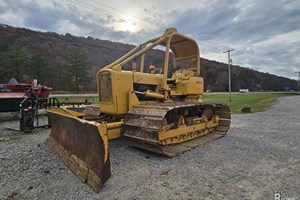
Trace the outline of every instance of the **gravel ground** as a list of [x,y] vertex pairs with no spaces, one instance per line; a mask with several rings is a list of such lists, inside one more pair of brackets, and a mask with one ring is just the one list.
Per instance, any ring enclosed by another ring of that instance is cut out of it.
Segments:
[[300,151],[299,147],[300,139],[300,96],[282,97],[272,106],[266,112],[240,115],[233,115],[233,121],[229,132],[225,137],[203,145],[193,150],[172,158],[167,158],[130,147],[124,139],[118,139],[110,142],[110,154],[112,170],[112,176],[105,184],[100,193],[95,193],[86,185],[81,182],[58,158],[44,143],[50,132],[49,128],[36,130],[29,134],[20,134],[19,132],[6,130],[2,127],[18,127],[18,122],[0,122],[0,199],[133,199],[274,199],[275,191],[281,191],[285,198],[290,198],[300,196]]

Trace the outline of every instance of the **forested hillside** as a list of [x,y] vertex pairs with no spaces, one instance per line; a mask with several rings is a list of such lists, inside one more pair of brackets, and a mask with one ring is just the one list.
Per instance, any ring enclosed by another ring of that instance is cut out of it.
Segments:
[[[125,44],[88,37],[76,37],[69,34],[61,35],[51,32],[43,33],[21,28],[16,28],[4,25],[0,25],[0,83],[4,83],[8,82],[10,78],[14,77],[20,82],[30,83],[34,77],[41,83],[54,87],[54,91],[83,92],[96,92],[96,74],[98,70],[120,57],[134,47],[133,45]],[[232,66],[232,90],[237,91],[241,88],[247,88],[251,91],[269,90],[280,91],[287,85],[296,91],[297,86],[297,82],[290,79],[256,71],[250,69],[237,66]],[[216,91],[228,91],[228,70],[226,64],[208,60],[201,57],[201,74],[204,78],[205,82],[205,90]],[[146,59],[146,66],[152,64],[158,66],[162,63],[164,54],[159,50],[153,50]]]

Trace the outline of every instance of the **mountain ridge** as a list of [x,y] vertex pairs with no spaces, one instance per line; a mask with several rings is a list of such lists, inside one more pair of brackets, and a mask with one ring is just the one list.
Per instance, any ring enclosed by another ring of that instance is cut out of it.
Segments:
[[[64,71],[64,67],[68,56],[71,51],[78,50],[86,55],[89,63],[86,69],[88,71],[90,79],[81,86],[82,90],[92,91],[96,91],[96,73],[103,67],[117,59],[135,47],[134,45],[117,42],[90,37],[74,36],[68,33],[62,35],[52,32],[46,32],[36,31],[24,28],[19,28],[1,24],[0,27],[0,53],[4,59],[6,53],[15,48],[22,48],[31,55],[36,54],[42,55],[49,68],[47,70],[53,74],[42,82],[51,86],[56,90],[72,90],[72,88],[66,86],[62,79],[68,80],[62,77],[62,74],[58,74],[59,71]],[[259,91],[263,90],[272,91],[281,91],[285,88],[289,88],[296,91],[297,85],[297,81],[288,78],[265,73],[235,65],[231,66],[232,91],[237,91],[242,88],[246,88],[252,91]],[[216,92],[221,92],[228,91],[228,64],[215,61],[201,58],[201,76],[203,76],[205,85],[205,90]],[[157,65],[164,59],[163,55],[163,51],[154,49],[150,52],[150,56],[146,58],[145,66],[153,65]],[[12,77],[4,77],[2,70],[0,76],[0,81],[5,82],[6,78],[9,79]],[[7,68],[7,65],[2,60],[1,67]],[[29,66],[23,66],[24,74]],[[20,76],[21,81],[26,81],[24,77]],[[16,74],[21,72],[15,72],[10,75]]]

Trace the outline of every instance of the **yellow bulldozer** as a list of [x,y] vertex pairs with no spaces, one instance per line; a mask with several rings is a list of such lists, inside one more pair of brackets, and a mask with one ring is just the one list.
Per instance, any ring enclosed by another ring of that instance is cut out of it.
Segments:
[[[87,107],[82,113],[67,109],[55,107],[50,108],[48,112],[52,126],[50,136],[46,142],[49,146],[80,179],[99,193],[102,184],[110,178],[111,174],[109,156],[109,140],[121,137],[128,139],[131,145],[170,157],[192,149],[205,142],[214,140],[225,135],[229,129],[231,116],[229,107],[223,104],[209,103],[202,102],[201,97],[203,93],[203,79],[200,75],[200,53],[196,41],[177,32],[176,28],[169,28],[159,37],[149,40],[133,49],[123,56],[100,70],[97,74],[97,81],[99,100],[99,106]],[[147,54],[155,47],[165,50],[164,61],[158,66],[152,65],[145,67],[145,61]]]

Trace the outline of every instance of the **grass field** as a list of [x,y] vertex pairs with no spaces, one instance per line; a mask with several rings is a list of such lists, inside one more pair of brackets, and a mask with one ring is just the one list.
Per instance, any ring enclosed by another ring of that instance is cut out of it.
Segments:
[[[263,111],[275,102],[278,98],[293,95],[289,93],[232,93],[232,100],[230,103],[228,94],[222,93],[224,94],[218,94],[210,93],[203,95],[203,101],[211,103],[223,103],[229,105],[231,112],[235,114],[242,114],[241,109],[245,107],[251,107],[251,112],[261,112]],[[0,121],[15,120],[19,118],[19,112],[13,112],[9,113],[0,113]],[[58,99],[61,103],[69,101],[71,102],[75,102],[79,103],[84,101],[86,97],[69,97],[67,101],[65,97],[59,97]],[[97,104],[99,101],[97,97],[88,97],[88,102]]]
[[251,108],[251,112],[261,112],[263,111],[271,105],[280,97],[290,96],[293,94],[285,93],[232,93],[231,98],[232,102],[229,102],[229,95],[227,94],[215,94],[211,93],[209,94],[204,94],[203,96],[203,100],[204,102],[208,102],[223,103],[229,105],[230,108],[232,113],[238,114],[242,113],[241,109],[245,107],[249,107]]
[[[242,113],[241,109],[245,107],[251,107],[251,112],[260,112],[264,111],[267,107],[271,105],[280,97],[289,96],[293,94],[287,93],[232,93],[232,100],[233,101],[229,102],[229,95],[225,93],[220,94],[208,93],[207,93],[203,95],[203,101],[206,102],[222,103],[227,104],[229,105],[232,113],[238,114]],[[82,102],[84,101],[86,97],[70,97],[67,99],[71,102]],[[89,103],[97,103],[99,102],[97,97],[87,97]],[[65,98],[61,97],[57,99],[61,102],[66,102]]]

